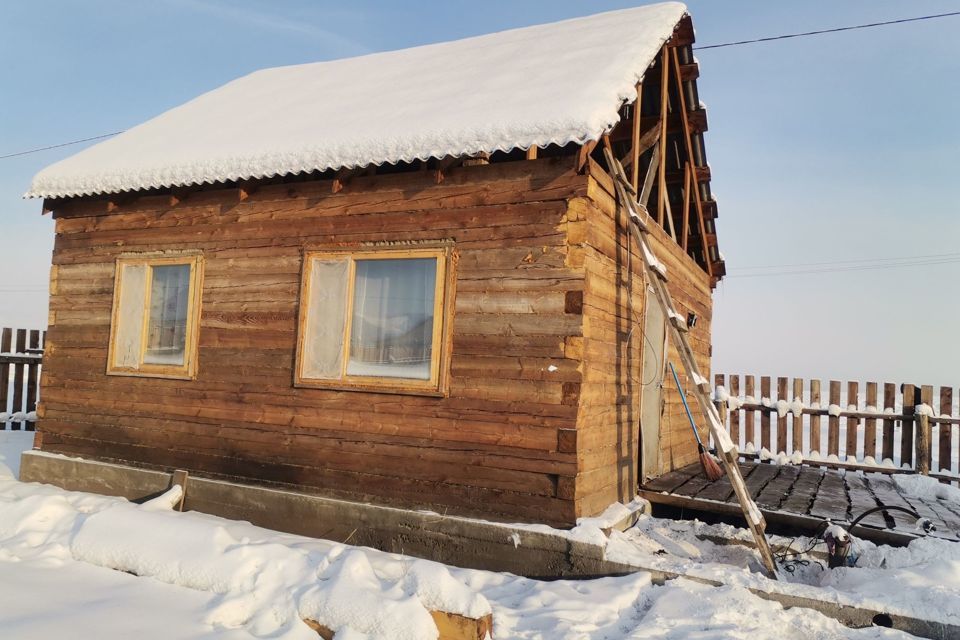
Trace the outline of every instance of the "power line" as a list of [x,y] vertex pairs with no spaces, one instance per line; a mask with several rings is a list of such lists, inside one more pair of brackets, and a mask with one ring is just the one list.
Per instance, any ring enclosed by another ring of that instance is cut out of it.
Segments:
[[872,263],[897,262],[960,257],[960,252],[929,254],[910,256],[867,258],[849,260],[786,264],[768,265],[738,266],[737,271],[750,270],[785,269],[796,268],[829,266],[844,265],[868,265]]
[[[960,15],[960,11],[928,15],[902,19],[848,26],[798,33],[789,34],[716,44],[693,47],[694,50],[701,50],[721,48],[810,36],[906,23],[936,19]],[[110,133],[17,152],[4,155],[0,155],[0,159],[6,159],[97,140],[113,137],[125,131],[121,130]]]
[[101,139],[115,136],[123,132],[123,130],[86,138],[38,148],[21,151],[0,156],[0,160],[44,151]]
[[713,49],[765,42],[847,31],[899,24],[936,19],[960,15],[960,11],[921,16],[917,17],[847,26],[813,31],[780,35],[740,41],[693,47],[694,50]]
[[744,274],[731,273],[724,277],[733,278],[748,278],[816,274],[827,274],[860,271],[867,271],[891,269],[908,267],[929,266],[960,263],[960,257],[882,264],[871,264],[831,268],[789,270],[772,272]]

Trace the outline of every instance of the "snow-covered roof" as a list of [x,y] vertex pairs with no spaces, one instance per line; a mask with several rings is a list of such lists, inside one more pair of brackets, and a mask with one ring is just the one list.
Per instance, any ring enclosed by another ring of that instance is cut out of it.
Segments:
[[261,178],[321,170],[355,167],[594,140],[619,121],[618,107],[636,97],[635,86],[685,13],[684,4],[668,2],[426,46],[333,61],[265,69],[240,78],[42,170],[34,178],[26,197],[66,197]]

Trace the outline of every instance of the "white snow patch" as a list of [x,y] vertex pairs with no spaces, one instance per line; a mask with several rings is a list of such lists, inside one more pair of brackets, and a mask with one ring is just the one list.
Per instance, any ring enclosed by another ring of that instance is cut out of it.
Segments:
[[34,177],[27,197],[62,197],[255,178],[346,167],[354,167],[596,140],[618,122],[620,105],[636,99],[636,86],[687,9],[681,3],[667,2],[442,43],[346,59],[266,69],[244,76],[121,134],[44,169]]

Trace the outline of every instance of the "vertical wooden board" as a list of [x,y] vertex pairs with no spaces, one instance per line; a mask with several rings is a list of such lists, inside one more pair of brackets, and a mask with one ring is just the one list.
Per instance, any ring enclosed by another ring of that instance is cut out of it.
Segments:
[[[895,421],[891,419],[884,419],[881,446],[881,456],[883,460],[892,460],[894,455]],[[893,383],[884,383],[884,400],[882,409],[885,413],[887,408],[891,408],[895,413],[896,395],[896,385]]]
[[[771,435],[770,412],[768,408],[763,408],[760,413],[761,447],[771,450]],[[771,378],[768,376],[761,376],[761,403],[763,399],[771,400]]]
[[900,465],[904,464],[913,465],[914,436],[914,422],[912,417],[915,410],[915,386],[907,383],[902,386],[902,412],[904,416],[901,432],[901,456]]
[[[24,410],[26,412],[31,412],[36,411],[38,375],[39,364],[25,365],[27,370],[27,376],[26,399]],[[24,422],[24,428],[31,431],[35,429],[35,422]]]
[[[926,422],[926,431],[924,434],[927,445],[925,453],[926,459],[926,469],[933,469],[932,462],[932,431],[934,423],[934,419],[932,418]],[[933,389],[932,385],[923,385],[921,388],[921,402],[933,408]]]
[[[948,470],[952,468],[953,453],[952,448],[952,433],[954,426],[949,423],[938,423],[938,463],[937,468],[940,470]],[[939,394],[939,415],[952,416],[952,387],[941,387]]]
[[26,352],[27,338],[27,329],[16,329],[16,352],[21,354]]
[[[846,430],[845,453],[845,457],[854,456],[856,459],[858,452],[858,439],[860,422],[859,418],[851,417],[846,417]],[[847,386],[847,406],[855,406],[859,410],[860,406],[859,397],[859,387],[858,382],[850,381]]]
[[11,352],[12,338],[12,328],[3,328],[0,332],[0,353],[7,353]]
[[[745,430],[745,445],[748,443],[753,444],[756,449],[757,442],[756,435],[755,410],[744,410]],[[754,398],[755,390],[755,380],[753,375],[744,375],[745,396],[748,398]]]
[[[791,427],[792,431],[792,451],[799,451],[804,453],[803,442],[803,413],[799,414],[793,414]],[[790,400],[802,400],[803,396],[803,379],[794,378],[793,383],[793,398]]]
[[[821,442],[821,419],[820,415],[810,415],[809,420],[810,425],[809,434],[809,450],[823,453],[823,448]],[[811,379],[809,389],[809,405],[815,407],[820,407],[821,397],[821,381],[818,379]]]
[[[872,457],[876,460],[877,452],[876,446],[877,424],[877,420],[873,418],[867,418],[864,423],[864,449],[863,453],[864,457]],[[867,407],[877,408],[877,390],[878,386],[876,382],[866,382],[866,398],[865,400]]]
[[[13,364],[13,371],[12,408],[12,412],[23,411],[23,394],[24,370],[26,365],[22,364]],[[25,424],[21,422],[12,422],[10,427],[14,430],[20,430]]]
[[[739,409],[731,412],[730,417],[730,437],[740,450],[744,450],[740,440],[741,432],[741,412]],[[736,374],[729,377],[730,388],[729,392],[732,397],[739,398],[740,394],[740,376]]]
[[[781,416],[778,412],[777,419],[777,438],[775,451],[789,453],[787,442],[787,419],[786,415]],[[789,402],[788,393],[788,379],[785,377],[777,377],[777,400],[783,400]]]
[[28,338],[28,349],[32,350],[36,350],[40,349],[40,330],[30,330]]
[[[840,417],[831,415],[828,418],[828,455],[839,455],[839,431]],[[829,405],[840,405],[840,381],[831,380],[829,384]]]

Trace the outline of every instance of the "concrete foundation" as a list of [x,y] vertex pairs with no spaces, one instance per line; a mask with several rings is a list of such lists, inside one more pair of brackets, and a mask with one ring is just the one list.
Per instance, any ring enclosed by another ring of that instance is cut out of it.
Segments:
[[[245,520],[265,528],[416,556],[460,567],[509,572],[533,578],[592,577],[623,575],[639,571],[649,572],[655,585],[680,577],[719,587],[719,581],[691,575],[606,561],[603,546],[571,540],[560,532],[537,532],[514,526],[426,512],[418,512],[333,499],[320,496],[190,476],[183,508],[237,520]],[[169,489],[174,474],[30,451],[21,457],[20,479],[25,482],[42,482],[70,490],[118,496],[137,501]],[[880,623],[921,637],[943,640],[960,638],[960,627],[843,603],[836,593],[828,600],[780,592],[773,583],[769,589],[748,588],[757,596],[778,602],[786,608],[798,606],[813,609],[856,629]]]

